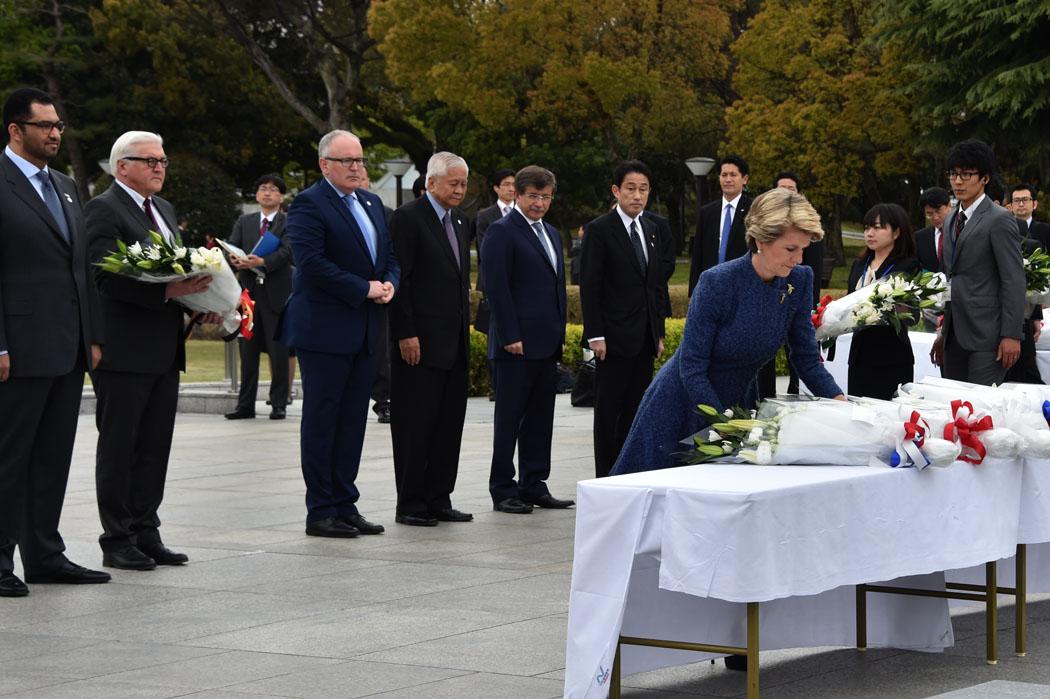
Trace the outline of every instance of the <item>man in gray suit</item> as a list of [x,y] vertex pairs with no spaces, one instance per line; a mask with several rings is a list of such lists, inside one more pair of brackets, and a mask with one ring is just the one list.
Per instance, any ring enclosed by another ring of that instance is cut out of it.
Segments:
[[930,354],[935,364],[944,364],[944,377],[988,385],[1002,382],[1006,372],[1018,360],[1025,313],[1025,277],[1022,260],[1020,235],[1014,217],[985,194],[985,188],[994,173],[995,159],[990,146],[978,140],[967,140],[953,146],[946,158],[948,181],[959,204],[946,221],[944,230],[943,265],[950,282],[950,300],[945,309],[944,322]]
[[98,302],[89,269],[86,231],[75,184],[71,179],[47,166],[57,154],[64,126],[49,95],[36,89],[18,89],[10,95],[3,108],[3,120],[9,143],[0,157],[0,416],[0,578],[0,597],[19,597],[28,594],[28,588],[14,573],[14,548],[19,547],[26,581],[33,583],[107,583],[109,574],[88,570],[69,561],[58,529],[77,426],[85,370],[96,366],[101,356],[101,325],[98,318]]

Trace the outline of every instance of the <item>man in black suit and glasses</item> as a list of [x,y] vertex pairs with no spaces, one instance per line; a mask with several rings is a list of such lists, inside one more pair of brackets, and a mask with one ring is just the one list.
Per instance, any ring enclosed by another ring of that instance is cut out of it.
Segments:
[[89,268],[86,232],[74,181],[47,166],[58,152],[64,127],[51,97],[42,91],[26,88],[13,91],[3,106],[3,123],[9,142],[0,158],[0,416],[0,578],[0,597],[24,597],[30,590],[14,573],[14,548],[18,546],[27,583],[105,583],[111,576],[73,564],[64,555],[65,546],[58,529],[77,426],[85,370],[95,367],[101,358],[102,331],[98,319],[98,303]]
[[945,220],[952,210],[950,194],[946,189],[934,186],[924,190],[919,199],[919,206],[923,209],[925,217],[930,225],[916,232],[915,237],[919,262],[924,270],[935,272],[943,271],[942,261],[944,240],[943,235],[943,228]]
[[658,227],[642,215],[651,191],[651,172],[643,162],[635,160],[622,163],[616,168],[611,189],[617,203],[613,209],[587,224],[581,255],[581,278],[580,289],[584,326],[584,341],[594,352],[597,359],[593,432],[596,477],[607,476],[619,454],[642,397],[652,378],[655,360],[664,350],[664,303],[667,287],[663,258],[674,242],[660,236]]

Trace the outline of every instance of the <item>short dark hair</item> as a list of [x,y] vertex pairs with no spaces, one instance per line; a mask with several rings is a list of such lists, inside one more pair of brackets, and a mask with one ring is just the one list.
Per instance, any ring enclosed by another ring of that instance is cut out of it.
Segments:
[[268,184],[275,186],[280,192],[283,195],[287,193],[287,185],[281,176],[276,173],[269,173],[260,177],[254,184],[254,191],[258,191],[261,186]]
[[491,176],[490,179],[491,186],[496,187],[506,178],[515,176],[515,171],[508,168],[501,168],[494,171]]
[[997,203],[1005,205],[1007,192],[1004,184],[1001,178],[997,175],[993,174],[989,178],[984,191],[987,196]]
[[518,194],[524,194],[527,187],[531,186],[541,190],[547,187],[553,187],[556,191],[556,180],[554,174],[550,171],[539,166],[531,165],[523,168],[515,174],[515,189]]
[[994,153],[988,144],[976,139],[969,139],[955,144],[949,149],[946,159],[946,165],[949,170],[961,168],[968,168],[976,170],[980,176],[990,176],[996,172],[996,162]]
[[421,175],[414,181],[411,188],[414,198],[419,198],[422,196],[426,186],[425,176]]
[[935,209],[950,205],[951,198],[947,190],[941,187],[934,186],[928,188],[923,191],[919,198],[919,206],[922,208],[929,207]]
[[627,160],[621,162],[615,169],[613,175],[614,184],[618,187],[622,186],[624,180],[628,174],[637,173],[645,176],[651,187],[652,181],[652,174],[650,168],[643,162],[639,160]]
[[1038,192],[1035,187],[1027,183],[1022,182],[1013,186],[1010,190],[1011,198],[1013,194],[1019,191],[1028,191],[1034,201],[1038,200]]
[[[863,217],[863,224],[866,228],[877,225],[889,225],[891,229],[899,230],[899,234],[890,253],[889,258],[896,259],[915,257],[917,249],[910,220],[907,213],[900,205],[893,203],[880,203],[872,207]],[[868,255],[870,251],[864,248],[858,256],[862,259]]]
[[725,156],[718,161],[718,172],[720,172],[723,165],[728,164],[735,165],[739,170],[741,174],[746,176],[749,175],[749,167],[746,161],[741,157],[735,154],[731,154]]
[[797,189],[800,189],[800,181],[798,176],[792,171],[785,170],[778,173],[773,180],[773,186],[776,187],[780,180],[785,179],[791,179],[795,184]]
[[12,92],[4,104],[2,114],[5,133],[10,124],[29,119],[32,111],[32,104],[37,103],[51,106],[54,102],[53,98],[47,93],[35,88],[19,88]]

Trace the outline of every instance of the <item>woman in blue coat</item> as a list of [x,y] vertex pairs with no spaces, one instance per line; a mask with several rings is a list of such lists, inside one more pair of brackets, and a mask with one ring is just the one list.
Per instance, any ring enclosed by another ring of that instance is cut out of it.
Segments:
[[823,367],[811,320],[813,270],[800,264],[805,247],[824,236],[819,216],[804,196],[779,187],[756,197],[745,221],[749,254],[704,271],[691,298],[681,345],[672,358],[660,370],[644,396],[612,475],[671,467],[679,464],[674,454],[690,448],[680,442],[708,425],[696,409],[697,404],[709,404],[720,411],[738,404],[752,408],[758,401],[756,374],[787,340],[793,365],[808,388],[817,396],[842,398],[842,391]]

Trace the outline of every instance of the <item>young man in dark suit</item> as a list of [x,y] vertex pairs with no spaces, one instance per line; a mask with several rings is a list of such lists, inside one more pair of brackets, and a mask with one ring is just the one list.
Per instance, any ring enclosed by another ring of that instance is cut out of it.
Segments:
[[[188,562],[187,555],[169,550],[160,539],[158,512],[163,496],[178,399],[179,372],[185,370],[184,309],[174,300],[206,289],[211,279],[206,275],[159,285],[98,270],[94,276],[99,290],[106,342],[104,356],[93,375],[99,436],[96,454],[96,488],[103,533],[99,539],[105,567],[150,571],[158,565],[178,565]],[[111,150],[110,165],[115,180],[109,189],[84,205],[92,259],[97,261],[117,249],[117,243],[151,245],[148,234],[152,229],[171,241],[177,240],[177,219],[173,205],[157,196],[163,187],[168,164],[160,135],[133,130],[118,137]]]
[[[566,307],[566,281],[561,239],[557,231],[543,220],[553,199],[556,183],[552,172],[537,166],[526,166],[515,175],[515,209],[489,227],[483,247],[482,262],[492,314],[489,336],[489,356],[495,367],[495,407],[492,462],[489,487],[495,510],[514,514],[530,514],[535,506],[546,508],[567,508],[575,502],[552,497],[545,481],[550,475],[553,423],[556,389],[556,363],[561,358],[565,329]],[[515,483],[514,448],[518,448],[519,472]]]
[[467,399],[469,339],[469,224],[457,208],[467,191],[468,169],[465,160],[451,153],[441,151],[430,158],[427,170],[427,194],[400,207],[390,219],[391,236],[401,272],[400,290],[390,307],[391,334],[394,341],[391,368],[393,454],[398,497],[396,521],[409,526],[433,526],[440,522],[467,522],[474,516],[452,508],[451,494],[455,486]]
[[747,252],[744,221],[751,203],[751,198],[743,193],[749,177],[749,167],[746,161],[735,155],[728,155],[719,162],[719,180],[722,196],[718,201],[711,202],[701,207],[698,217],[697,230],[692,244],[689,289],[690,296],[702,272],[722,262],[740,257]]
[[304,396],[301,429],[301,459],[306,491],[306,535],[347,538],[384,532],[384,526],[367,521],[358,511],[359,491],[355,484],[361,456],[378,343],[382,341],[380,329],[380,306],[393,299],[399,280],[399,268],[391,245],[381,198],[361,188],[367,164],[359,138],[348,131],[335,130],[322,137],[318,145],[319,163],[323,178],[296,197],[288,213],[287,232],[295,262],[293,291],[278,326],[278,335],[286,345],[295,348],[302,375]]
[[[259,178],[255,186],[255,197],[261,208],[259,212],[242,215],[235,223],[228,242],[249,253],[245,258],[230,257],[231,264],[240,271],[239,280],[255,302],[253,336],[251,340],[238,339],[241,363],[241,384],[236,410],[224,416],[228,419],[254,418],[259,376],[260,354],[267,353],[271,367],[271,382],[269,396],[271,407],[270,419],[285,419],[289,395],[289,374],[288,349],[274,337],[277,321],[291,292],[292,268],[292,250],[286,238],[286,216],[279,209],[288,187],[278,174],[269,174]],[[277,237],[281,242],[276,249],[262,257],[250,253],[267,232]]]
[[667,293],[666,276],[662,259],[664,251],[674,243],[659,237],[658,228],[642,216],[651,188],[651,171],[641,161],[626,161],[616,168],[611,191],[617,202],[615,208],[587,224],[581,255],[581,278],[580,289],[585,341],[597,358],[593,435],[596,477],[607,476],[618,456],[642,397],[652,378],[655,358],[664,352],[664,300]]
[[1033,213],[1038,207],[1037,189],[1030,184],[1022,183],[1014,186],[1011,190],[1010,199],[1011,211],[1019,222],[1023,221],[1027,227],[1027,236],[1035,241],[1045,249],[1050,249],[1050,224],[1033,219]]
[[26,88],[12,91],[3,107],[3,123],[9,142],[0,158],[0,414],[4,415],[0,425],[0,597],[26,596],[30,589],[14,574],[14,548],[18,546],[27,583],[105,583],[111,576],[73,564],[64,556],[65,545],[58,529],[75,438],[85,370],[94,368],[101,358],[102,331],[87,253],[87,236],[74,181],[47,166],[58,152],[64,127],[51,97],[42,91]]
[[944,221],[951,212],[951,199],[948,191],[940,187],[929,187],[920,195],[919,206],[923,209],[925,217],[930,225],[916,232],[915,238],[919,263],[924,270],[935,272],[943,271],[942,259],[943,247],[943,231]]

